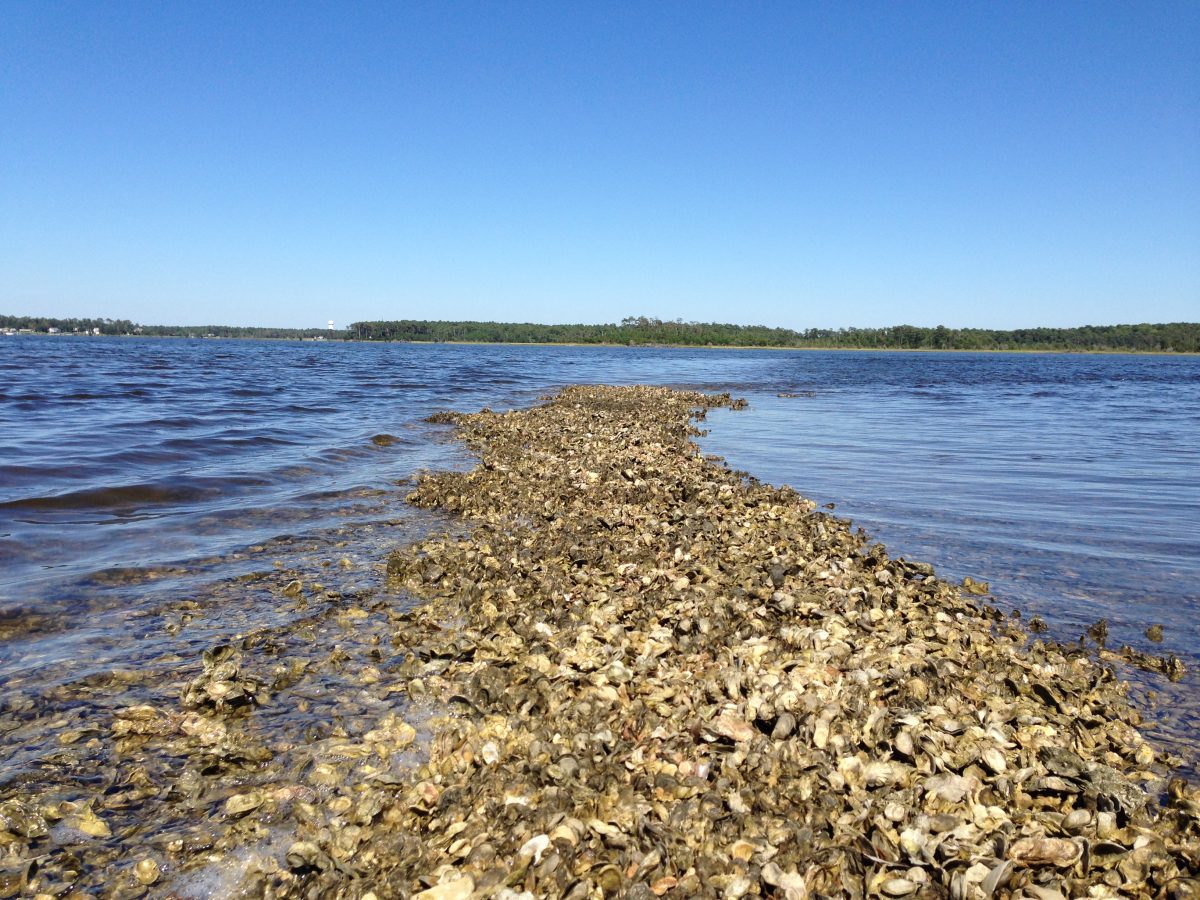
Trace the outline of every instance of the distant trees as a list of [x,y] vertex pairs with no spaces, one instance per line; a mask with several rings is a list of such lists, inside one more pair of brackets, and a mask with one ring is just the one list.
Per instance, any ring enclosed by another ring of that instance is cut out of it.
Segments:
[[149,336],[182,337],[256,338],[261,339],[311,339],[320,337],[330,340],[345,340],[348,334],[345,330],[331,330],[317,327],[301,329],[282,328],[206,325],[204,326],[138,326],[137,333]]
[[901,325],[879,328],[809,329],[801,331],[763,326],[672,321],[643,316],[629,316],[614,324],[586,325],[545,325],[525,323],[407,320],[355,322],[349,328],[349,336],[359,340],[431,342],[629,344],[664,345],[937,350],[1038,350],[1200,352],[1200,323],[1185,323],[1091,326],[1064,329],[1037,328],[1008,331]]
[[21,330],[26,329],[47,334],[53,329],[60,333],[93,333],[97,328],[101,334],[115,335],[132,333],[136,326],[128,320],[115,320],[107,318],[56,318],[0,315],[0,328]]
[[39,333],[92,334],[97,330],[104,335],[138,335],[193,338],[214,337],[299,339],[321,337],[329,339],[345,339],[347,332],[343,330],[335,331],[317,327],[304,329],[212,325],[196,326],[140,325],[125,319],[59,318],[0,315],[0,329],[29,330]]
[[45,334],[53,329],[65,334],[99,333],[109,335],[299,339],[325,338],[378,341],[607,344],[875,349],[1200,352],[1200,323],[1132,324],[1067,328],[1030,328],[1011,331],[899,325],[877,328],[809,329],[801,331],[763,326],[665,320],[644,316],[630,316],[611,324],[545,324],[462,321],[396,320],[355,322],[347,330],[269,328],[213,325],[197,326],[141,325],[123,319],[59,318],[0,315],[0,329],[28,329]]

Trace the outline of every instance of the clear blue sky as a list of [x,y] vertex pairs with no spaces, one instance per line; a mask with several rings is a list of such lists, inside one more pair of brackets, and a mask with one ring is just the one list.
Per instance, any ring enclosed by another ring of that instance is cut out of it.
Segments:
[[128,318],[147,323],[309,325],[386,317],[604,323],[632,315],[805,327],[898,324],[1006,327],[1200,319],[1200,2],[682,3],[261,3],[8,2],[0,4],[0,313]]

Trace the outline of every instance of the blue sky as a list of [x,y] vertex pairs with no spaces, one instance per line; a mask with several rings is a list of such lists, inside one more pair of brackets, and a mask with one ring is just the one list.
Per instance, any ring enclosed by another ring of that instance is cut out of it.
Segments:
[[12,1],[0,5],[0,311],[13,314],[98,315],[150,323],[214,323],[298,326],[381,318],[604,322],[636,315],[806,328],[898,324],[1002,327],[1200,319],[1200,3],[257,3],[65,3]]

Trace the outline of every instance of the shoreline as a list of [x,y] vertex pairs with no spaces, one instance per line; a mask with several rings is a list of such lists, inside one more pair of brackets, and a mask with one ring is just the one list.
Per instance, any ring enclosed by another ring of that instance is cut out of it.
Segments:
[[11,337],[117,339],[265,341],[322,344],[342,344],[430,346],[464,346],[605,348],[634,350],[649,349],[668,349],[722,351],[769,351],[873,353],[954,354],[1007,354],[1088,356],[1099,355],[1138,356],[1190,358],[1200,356],[1199,351],[1101,349],[994,348],[984,349],[870,347],[849,347],[768,345],[651,344],[552,342],[432,341],[413,341],[407,340],[381,341],[350,338],[333,338],[212,337],[175,335],[109,335],[14,333]]
[[1031,354],[1054,355],[1115,355],[1181,357],[1200,356],[1200,351],[1102,350],[1008,349],[893,348],[797,346],[666,344],[641,344],[633,345],[609,343],[489,342],[454,341],[432,342],[406,341],[368,341],[349,339],[344,343],[380,344],[399,343],[411,345],[492,346],[547,347],[601,347],[617,349],[666,349],[760,351],[835,352],[868,353],[967,354]]
[[[228,589],[248,596],[245,632],[133,690],[134,672],[51,699],[75,710],[37,774],[0,785],[0,830],[10,835],[10,859],[38,859],[36,874],[12,869],[21,889],[64,894],[66,886],[105,894],[194,893],[217,877],[228,895],[445,898],[536,896],[1012,896],[1081,896],[1090,887],[1162,894],[1200,889],[1200,792],[1170,775],[1170,760],[1142,738],[1124,686],[1078,648],[1042,642],[924,564],[897,559],[793,491],[761,484],[702,454],[693,440],[707,409],[739,401],[664,388],[578,387],[518,411],[436,414],[479,459],[471,471],[425,473],[408,501],[454,517],[446,528],[390,554],[387,590],[340,592],[322,575],[270,570]],[[262,602],[290,611],[294,621],[273,630],[254,624]]]

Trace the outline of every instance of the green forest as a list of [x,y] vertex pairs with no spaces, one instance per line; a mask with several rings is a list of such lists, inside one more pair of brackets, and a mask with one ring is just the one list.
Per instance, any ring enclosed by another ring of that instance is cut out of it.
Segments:
[[809,329],[801,331],[763,326],[675,321],[642,316],[624,318],[620,323],[547,325],[530,323],[406,320],[357,322],[345,330],[272,328],[212,325],[196,326],[140,325],[123,319],[57,318],[0,315],[0,330],[66,334],[132,335],[192,338],[312,339],[382,341],[583,344],[612,344],[616,345],[928,350],[1006,350],[1200,352],[1200,323],[1141,324],[999,330],[899,325],[877,328]]
[[1020,329],[1011,331],[901,325],[876,328],[812,329],[801,331],[763,326],[670,321],[644,317],[627,317],[618,324],[592,325],[545,325],[529,323],[461,322],[411,320],[356,322],[347,329],[353,339],[381,341],[611,344],[929,350],[1040,350],[1200,352],[1200,323],[1149,324]]

